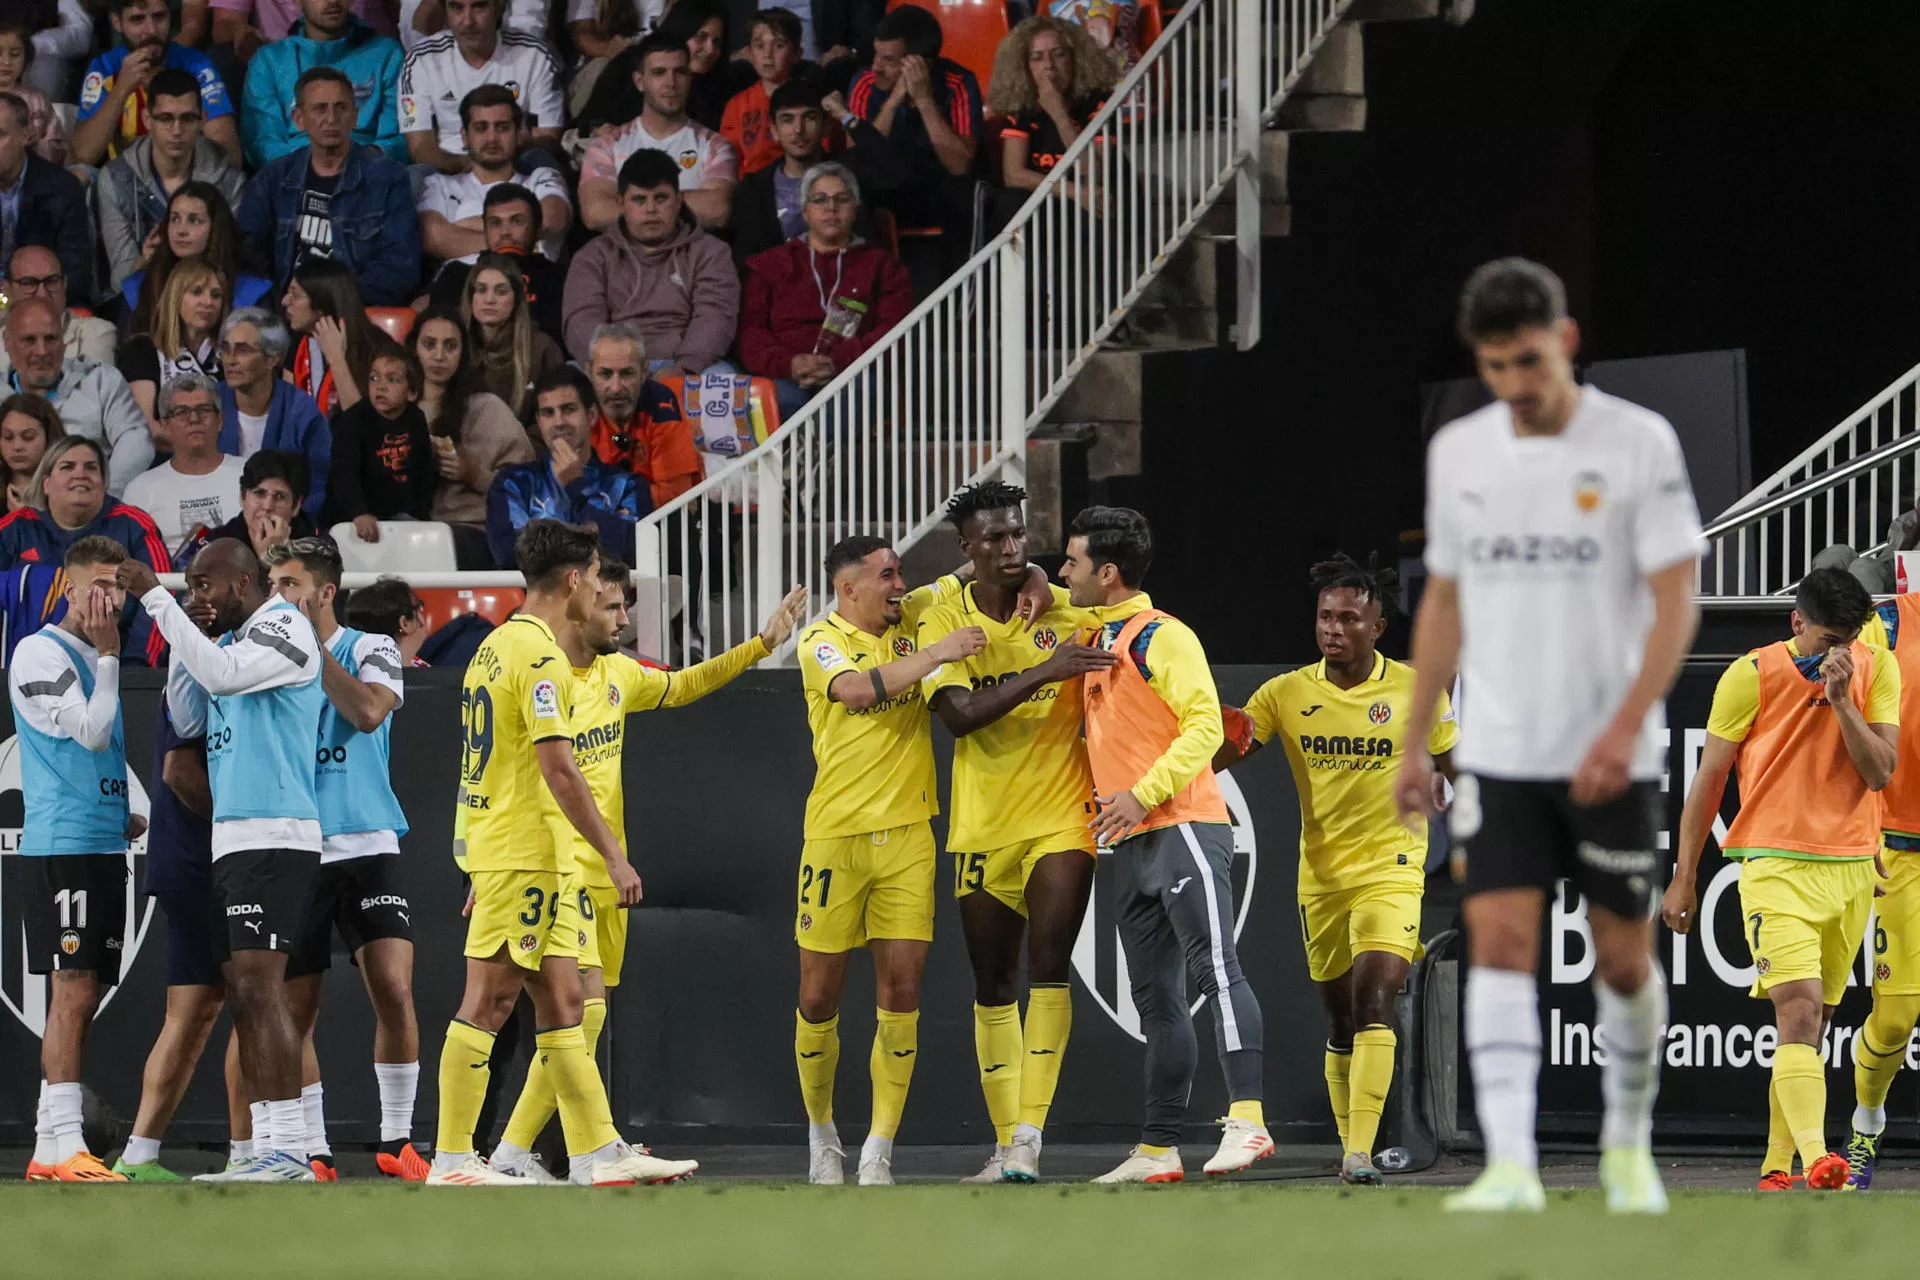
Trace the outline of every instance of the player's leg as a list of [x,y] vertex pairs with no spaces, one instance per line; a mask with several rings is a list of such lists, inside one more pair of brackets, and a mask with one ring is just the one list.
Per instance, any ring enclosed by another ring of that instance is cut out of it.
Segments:
[[125,934],[126,862],[121,856],[62,855],[29,859],[30,895],[26,918],[30,974],[50,974],[50,989],[42,1047],[41,1107],[45,1114],[46,1151],[36,1150],[28,1172],[29,1179],[80,1182],[125,1182],[88,1151],[83,1133],[82,1069],[86,1038],[105,987],[117,984]]
[[166,1013],[162,1028],[144,1066],[140,1101],[128,1143],[113,1168],[133,1181],[170,1182],[183,1180],[160,1164],[161,1140],[186,1090],[224,1003],[224,989],[211,942],[212,903],[205,892],[184,891],[155,894],[167,926],[168,960]]
[[850,951],[867,943],[867,915],[873,883],[875,841],[886,833],[804,841],[796,881],[795,939],[799,949],[799,988],[795,1020],[795,1062],[809,1125],[809,1181],[824,1186],[844,1183],[844,1150],[834,1122],[833,1093],[839,1055],[838,1016]]
[[1026,918],[987,887],[987,873],[993,854],[954,852],[956,894],[975,991],[973,1010],[974,1038],[979,1078],[990,1122],[995,1130],[995,1151],[982,1171],[962,1181],[970,1183],[999,1183],[1019,1116],[1021,1096],[1021,1070],[1024,1056],[1018,992],[1020,949],[1026,929]]
[[1019,1121],[1006,1165],[1006,1177],[1013,1181],[1036,1181],[1043,1132],[1057,1087],[1072,1026],[1071,956],[1092,891],[1096,863],[1090,849],[1055,850],[1028,860],[1025,889],[1028,912],[1028,1008],[1022,1038]]
[[[891,1155],[917,1059],[920,987],[927,953],[932,940],[937,853],[929,824],[924,821],[878,834],[867,850],[872,873],[863,928],[869,938],[876,971],[876,1030],[869,1061],[872,1090],[872,1119],[858,1167],[859,1185],[892,1185]],[[824,905],[827,891],[816,884]]]
[[419,1035],[412,990],[414,958],[410,904],[399,876],[398,856],[374,855],[352,860],[348,890],[338,902],[337,926],[362,976],[375,1017],[373,1060],[381,1109],[380,1142],[376,1152],[376,1166],[384,1176],[423,1182],[430,1166],[411,1144],[411,1126],[419,1076]]
[[[1395,1002],[1411,966],[1407,955],[1369,947],[1357,952],[1349,976],[1350,1016],[1353,1050],[1351,1057],[1349,1135],[1343,1159],[1343,1180],[1363,1185],[1379,1185],[1382,1181],[1371,1160],[1393,1075],[1397,1046]],[[1418,909],[1416,894],[1413,908],[1416,921]]]
[[1329,1031],[1323,1058],[1323,1071],[1343,1159],[1352,1148],[1349,1141],[1354,1024],[1352,972],[1353,954],[1349,924],[1353,892],[1345,891],[1301,896],[1297,902],[1309,978],[1315,983],[1328,1018]]
[[[323,991],[324,971],[290,976],[286,982],[288,1003],[301,1043],[300,1099],[302,1111],[306,1155],[317,1181],[337,1181],[338,1177],[326,1131],[323,1087],[314,1039]],[[297,959],[289,962],[290,971]]]
[[1902,1065],[1920,1009],[1920,851],[1890,849],[1882,855],[1889,872],[1884,896],[1874,901],[1875,921],[1872,942],[1874,968],[1872,1008],[1856,1039],[1855,1085],[1856,1101],[1848,1150],[1850,1190],[1869,1190],[1878,1146],[1886,1121],[1885,1102],[1897,1071]]

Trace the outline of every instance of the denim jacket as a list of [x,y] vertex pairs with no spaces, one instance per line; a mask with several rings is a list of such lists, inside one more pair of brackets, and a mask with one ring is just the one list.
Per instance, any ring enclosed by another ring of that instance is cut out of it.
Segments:
[[[418,222],[407,169],[374,151],[352,145],[330,203],[333,242],[331,255],[355,271],[364,303],[374,306],[406,306],[418,282],[421,252]],[[284,286],[294,265],[300,204],[308,173],[310,149],[303,147],[265,165],[246,186],[239,212],[239,223],[248,243],[263,257],[271,253],[277,287]]]
[[497,564],[513,566],[516,535],[533,519],[548,518],[575,524],[592,523],[599,531],[603,547],[625,559],[632,557],[636,524],[654,509],[648,488],[632,471],[605,464],[590,455],[579,480],[564,489],[559,483],[547,458],[503,468],[497,472],[488,493],[486,533]]

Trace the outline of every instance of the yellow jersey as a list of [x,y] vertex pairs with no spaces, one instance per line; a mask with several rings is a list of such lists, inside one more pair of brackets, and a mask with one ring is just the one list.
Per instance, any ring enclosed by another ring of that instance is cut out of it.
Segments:
[[937,784],[930,726],[919,683],[884,701],[857,711],[826,696],[831,680],[849,671],[869,671],[915,653],[919,621],[927,609],[959,588],[959,581],[951,575],[910,593],[903,600],[903,621],[877,636],[857,628],[836,611],[804,630],[797,645],[817,773],[805,811],[804,838],[817,840],[875,832],[924,821],[938,812]]
[[[571,722],[575,762],[590,788],[599,812],[615,835],[623,852],[627,850],[623,773],[624,727],[628,715],[688,704],[723,686],[769,653],[757,635],[720,656],[676,672],[649,667],[622,653],[598,656],[588,669],[572,668],[574,678]],[[603,858],[561,812],[549,793],[548,817],[556,847],[566,851],[559,868],[591,886],[609,888],[613,885]]]
[[[1070,830],[1083,831],[1092,819],[1094,788],[1083,739],[1081,679],[1043,685],[1004,717],[955,741],[948,848],[964,852],[987,851]],[[947,663],[922,683],[929,699],[946,688],[985,689],[1047,661],[1057,647],[1094,622],[1094,613],[1072,607],[1063,588],[1053,587],[1053,604],[1029,631],[1017,614],[1001,624],[978,609],[970,582],[948,601],[929,609],[921,619],[918,640],[923,648],[964,627],[980,626],[989,637],[985,650],[958,663]]]
[[467,868],[472,871],[528,870],[557,871],[560,864],[544,815],[554,802],[538,764],[535,744],[552,739],[571,739],[572,670],[549,625],[532,615],[515,614],[486,637],[466,670],[462,694],[464,732],[461,795],[467,818],[464,835]]
[[[1423,885],[1428,827],[1423,819],[1410,827],[1400,819],[1394,796],[1404,725],[1412,704],[1415,671],[1409,666],[1376,653],[1372,676],[1352,689],[1341,689],[1327,679],[1325,661],[1290,671],[1263,684],[1246,704],[1258,743],[1280,737],[1296,784],[1302,814],[1298,891],[1302,896],[1347,890],[1374,883]],[[1434,756],[1452,750],[1460,735],[1449,700],[1443,691],[1426,748]]]

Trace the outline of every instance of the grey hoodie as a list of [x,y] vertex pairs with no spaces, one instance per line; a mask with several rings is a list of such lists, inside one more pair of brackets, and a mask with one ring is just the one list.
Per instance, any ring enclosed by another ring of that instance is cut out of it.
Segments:
[[621,220],[599,235],[575,256],[568,272],[563,297],[563,328],[568,355],[586,362],[594,330],[602,324],[632,321],[643,331],[648,361],[673,361],[698,372],[720,361],[734,342],[738,326],[740,285],[728,247],[684,215],[674,235],[658,248],[646,250],[629,236]]
[[[141,247],[147,234],[164,220],[168,197],[154,173],[151,137],[141,136],[102,170],[96,183],[101,239],[108,260],[110,287],[101,291],[103,299],[118,293],[127,277],[137,270]],[[230,210],[237,210],[245,179],[240,169],[230,163],[219,145],[202,136],[196,145],[189,178],[213,184],[226,197]]]
[[[76,356],[68,356],[63,365],[60,380],[47,397],[59,414],[68,432],[100,441],[108,453],[108,490],[115,494],[123,494],[126,484],[152,466],[155,450],[149,424],[124,377],[111,365],[97,364]],[[10,374],[6,391],[13,391],[17,384]]]

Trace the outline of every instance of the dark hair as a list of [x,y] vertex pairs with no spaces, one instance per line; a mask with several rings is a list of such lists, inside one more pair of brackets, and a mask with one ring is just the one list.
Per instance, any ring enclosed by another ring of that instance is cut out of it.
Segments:
[[471,111],[478,108],[505,106],[511,108],[513,121],[517,128],[524,121],[524,113],[512,91],[503,85],[495,84],[483,84],[470,91],[461,100],[458,108],[459,118],[463,129],[468,126]]
[[600,550],[598,531],[590,526],[577,526],[551,519],[539,518],[530,521],[515,538],[514,551],[516,566],[523,575],[530,590],[552,588],[566,571],[575,569],[586,570]]
[[1398,572],[1391,567],[1380,567],[1378,553],[1371,553],[1365,568],[1344,552],[1336,552],[1332,558],[1312,565],[1308,575],[1316,597],[1330,590],[1353,589],[1366,599],[1378,603],[1384,614],[1394,608],[1398,585]]
[[791,11],[780,6],[758,11],[749,22],[749,41],[758,29],[764,27],[769,28],[788,42],[798,53],[803,47],[803,26],[798,16]]
[[1152,561],[1153,550],[1151,530],[1146,517],[1136,510],[1123,507],[1094,506],[1082,510],[1069,525],[1069,535],[1084,538],[1088,557],[1097,569],[1102,564],[1113,564],[1125,586],[1137,588],[1141,585]]
[[562,364],[549,369],[538,377],[533,384],[533,403],[537,407],[540,395],[550,392],[565,389],[572,389],[578,393],[584,408],[591,412],[597,407],[598,401],[590,379],[581,369],[569,364]]
[[[169,218],[173,204],[182,199],[198,200],[207,211],[210,224],[206,250],[202,255],[221,275],[229,300],[233,299],[241,265],[241,233],[229,203],[218,187],[201,180],[187,180],[167,200],[167,214]],[[154,325],[155,309],[172,271],[181,259],[174,252],[163,222],[158,246],[139,288],[134,309],[128,321],[128,333],[150,333]]]
[[[0,423],[16,413],[33,419],[39,423],[43,432],[43,452],[68,434],[63,421],[50,401],[38,395],[22,392],[12,394],[0,403]],[[0,504],[4,504],[4,491],[15,479],[6,463],[0,460]]]
[[768,115],[777,116],[779,112],[796,108],[824,110],[824,98],[819,88],[795,77],[777,88],[770,97]]
[[513,182],[501,182],[489,188],[483,200],[483,215],[501,205],[512,203],[521,203],[528,207],[533,215],[537,233],[541,214],[540,199],[529,189],[521,184]]
[[63,563],[69,575],[79,566],[116,566],[124,563],[131,558],[124,544],[104,535],[91,535],[77,540],[67,549]]
[[824,563],[825,572],[830,583],[844,569],[857,565],[876,552],[890,549],[892,544],[888,539],[872,534],[857,534],[848,537],[833,545],[827,552]]
[[372,341],[368,355],[368,368],[370,376],[373,363],[382,359],[394,360],[402,364],[409,388],[417,398],[424,391],[424,372],[415,354],[385,333],[376,331],[377,336]]
[[664,152],[648,148],[637,151],[624,162],[618,172],[617,190],[623,195],[629,189],[649,190],[662,186],[670,186],[678,191],[680,171],[676,161]]
[[618,556],[608,554],[603,551],[599,564],[599,578],[604,582],[626,584],[631,574],[630,566]]
[[[727,6],[719,0],[677,0],[660,19],[656,33],[668,36],[681,45],[685,45],[697,31],[709,21],[717,19],[722,25],[722,63],[715,71],[724,73],[726,57],[731,53],[731,13]],[[641,64],[637,61],[633,64],[637,69]]]
[[678,53],[691,59],[685,38],[673,36],[662,29],[654,31],[636,42],[632,70],[637,75],[643,71],[647,56],[663,53]]
[[939,56],[943,45],[943,32],[939,21],[931,12],[913,5],[903,5],[887,11],[874,28],[873,37],[875,41],[903,41],[908,55],[931,60]]
[[368,319],[354,270],[338,259],[308,256],[294,270],[291,277],[307,295],[311,306],[318,316],[337,319],[343,327],[348,367],[358,387],[366,388],[370,356],[376,338],[382,333]]
[[[459,333],[461,342],[461,362],[442,397],[439,415],[432,427],[432,433],[459,441],[462,437],[465,418],[471,397],[480,388],[471,357],[472,343],[458,309],[432,305],[415,320],[408,336],[405,350],[418,366],[418,345],[424,327],[432,320],[448,323]],[[424,372],[422,368],[421,386],[424,391]]]
[[1485,341],[1509,336],[1525,329],[1552,328],[1567,316],[1565,288],[1553,271],[1533,261],[1515,256],[1487,262],[1471,274],[1461,292],[1456,325],[1461,342],[1470,347]]
[[[138,3],[144,3],[146,0],[108,0],[107,9],[109,13],[119,14]],[[170,15],[173,6],[169,4]]]
[[36,15],[23,11],[0,16],[0,34],[13,34],[20,38],[24,47],[23,71],[33,65],[36,55],[34,36],[42,30],[52,29],[57,24],[54,20],[56,11],[52,4],[44,5],[44,14]]
[[421,601],[407,582],[398,577],[383,576],[370,585],[351,591],[345,606],[344,620],[348,626],[365,632],[398,638],[401,622],[417,615],[423,607]]
[[287,483],[297,503],[305,498],[308,492],[309,474],[307,459],[301,452],[289,450],[262,449],[249,456],[244,463],[240,479],[241,490],[243,494],[268,480],[277,479]]
[[324,65],[310,67],[299,75],[295,83],[294,106],[303,104],[305,90],[310,86],[317,83],[335,83],[346,89],[351,98],[354,88],[351,78],[336,66]]
[[1023,488],[995,480],[988,480],[960,488],[948,502],[945,509],[946,519],[958,530],[962,530],[969,519],[982,512],[1006,509],[1020,510],[1029,495]]
[[335,544],[328,539],[317,537],[303,537],[279,543],[269,549],[265,559],[268,567],[276,567],[289,561],[298,560],[318,583],[340,587],[344,568],[342,558]]
[[156,72],[146,86],[146,90],[149,104],[160,97],[193,97],[196,107],[202,107],[199,96],[200,86],[193,74],[183,69],[168,67]]
[[1814,569],[1804,577],[1796,589],[1795,608],[1804,620],[1817,626],[1850,633],[1858,631],[1874,612],[1874,602],[1866,587],[1848,571],[1836,568]]

